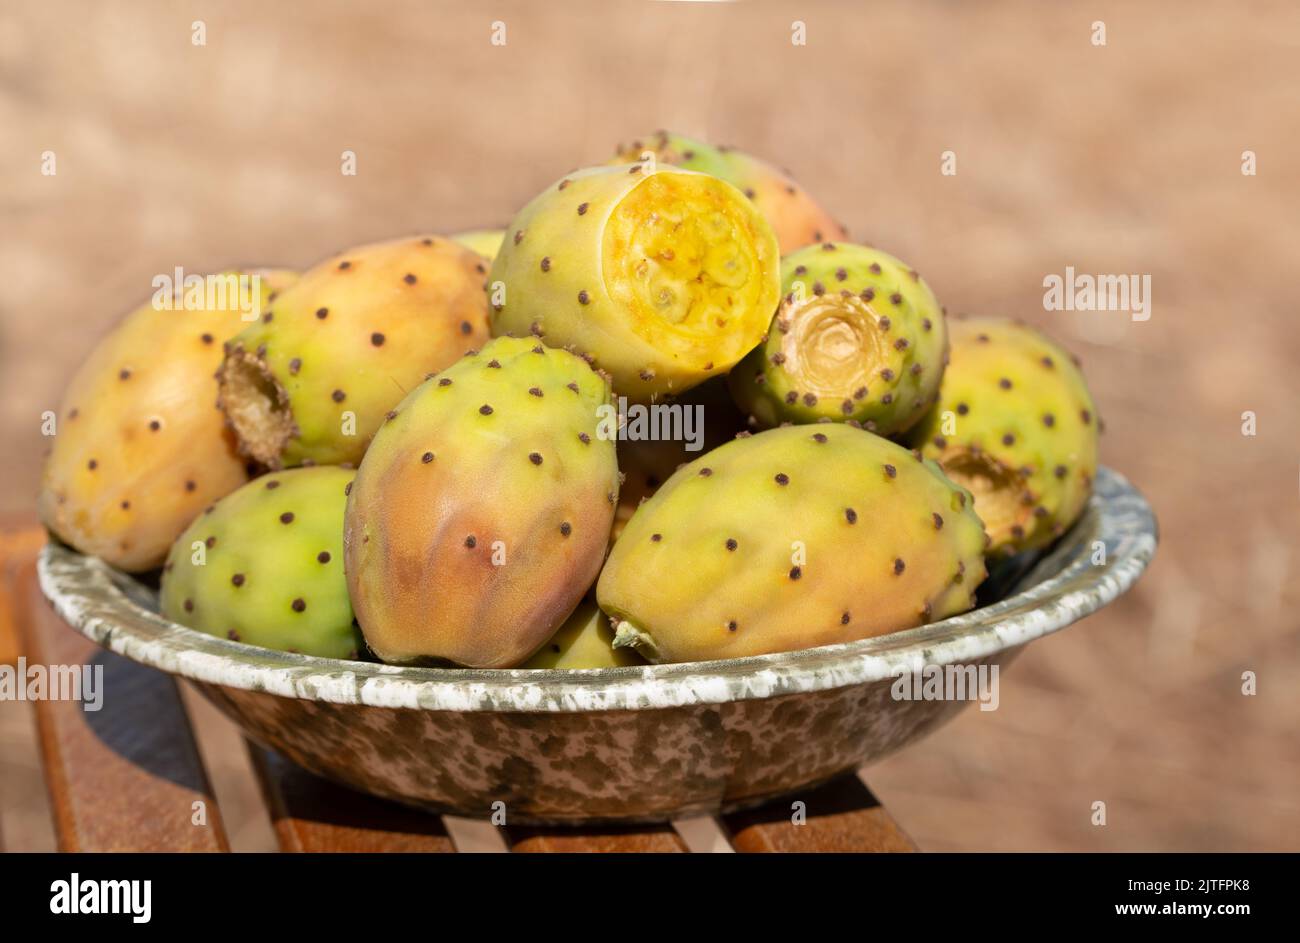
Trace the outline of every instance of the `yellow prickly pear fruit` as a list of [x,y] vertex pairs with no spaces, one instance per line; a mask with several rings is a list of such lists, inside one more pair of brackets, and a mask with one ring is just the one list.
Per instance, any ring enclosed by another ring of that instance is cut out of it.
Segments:
[[782,262],[784,298],[773,320],[766,341],[749,354],[728,378],[737,404],[765,427],[786,422],[847,421],[884,436],[894,436],[918,422],[937,397],[947,351],[945,317],[931,290],[914,269],[884,252],[863,246],[828,242],[789,254]]
[[352,248],[315,266],[269,307],[260,321],[230,340],[218,377],[222,406],[246,453],[271,468],[308,464],[357,464],[388,411],[425,377],[487,341],[487,300],[482,288],[487,265],[480,256],[446,238],[425,235]]
[[1079,368],[1067,352],[1028,325],[997,319],[960,319],[952,321],[950,363],[944,374],[939,400],[908,437],[926,456],[940,462],[948,476],[970,491],[991,539],[990,554],[1003,555],[1045,546],[1074,522],[1086,506],[1097,469],[1099,422],[1096,407]]
[[225,272],[203,279],[202,290],[177,286],[174,298],[156,298],[127,316],[93,351],[70,382],[57,415],[57,433],[44,469],[38,507],[41,518],[54,534],[75,548],[133,573],[160,566],[172,542],[202,509],[241,485],[249,475],[217,403],[217,385],[213,375],[222,359],[222,343],[258,317],[298,276],[288,271]]
[[984,577],[985,534],[966,493],[945,477],[937,465],[887,440],[841,423],[776,428],[738,439],[679,469],[633,516],[612,549],[597,586],[598,605],[616,621],[615,647],[631,646],[653,662],[682,662],[786,651],[867,638],[941,619],[972,607],[975,589]]
[[609,374],[617,394],[642,402],[664,394],[679,393],[728,370],[760,341],[779,299],[779,255],[770,226],[738,190],[715,177],[664,166],[637,165],[597,168],[573,172],[532,200],[513,220],[488,280],[494,336],[535,334],[551,346],[573,349]]

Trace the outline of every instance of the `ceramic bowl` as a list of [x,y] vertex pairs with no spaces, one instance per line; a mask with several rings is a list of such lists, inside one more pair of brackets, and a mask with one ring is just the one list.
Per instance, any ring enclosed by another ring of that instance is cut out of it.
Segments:
[[1004,665],[1028,643],[1092,614],[1130,588],[1153,557],[1158,531],[1148,503],[1121,475],[1101,468],[1086,515],[995,602],[956,617],[878,638],[793,652],[708,662],[592,670],[489,670],[398,667],[269,651],[192,631],[157,615],[155,591],[99,561],[58,545],[46,547],[39,568],[42,588],[65,620],[89,638],[132,660],[190,679],[252,739],[276,749],[308,770],[372,794],[450,814],[485,817],[502,801],[511,822],[645,821],[727,811],[818,783],[900,749],[955,715],[969,700],[894,697],[899,677],[931,665]]

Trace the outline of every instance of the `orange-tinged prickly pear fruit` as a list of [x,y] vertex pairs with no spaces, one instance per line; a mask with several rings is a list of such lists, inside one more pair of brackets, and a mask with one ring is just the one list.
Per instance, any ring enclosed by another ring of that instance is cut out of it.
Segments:
[[613,421],[601,413],[610,406],[608,382],[574,354],[545,347],[538,339],[498,338],[417,387],[384,423],[361,464],[349,497],[345,531],[346,570],[354,608],[369,647],[383,660],[398,663],[438,660],[474,667],[511,667],[521,665],[555,633],[595,581],[607,546],[619,487]]

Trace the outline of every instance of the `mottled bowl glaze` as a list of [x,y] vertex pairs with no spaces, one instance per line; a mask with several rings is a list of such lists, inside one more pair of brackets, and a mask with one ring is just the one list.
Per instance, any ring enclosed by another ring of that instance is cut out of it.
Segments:
[[1154,556],[1157,528],[1148,503],[1122,476],[1102,468],[1086,515],[999,601],[957,617],[884,637],[802,651],[712,662],[581,671],[406,668],[274,652],[196,633],[158,616],[154,591],[96,560],[52,544],[40,560],[41,586],[64,618],[86,636],[130,659],[190,679],[253,739],[274,748],[309,770],[366,792],[447,813],[486,817],[502,801],[512,822],[559,822],[663,819],[740,807],[823,781],[901,748],[952,717],[966,701],[895,700],[890,692],[897,675],[931,664],[1006,664],[1025,644],[1085,617],[1129,589]]

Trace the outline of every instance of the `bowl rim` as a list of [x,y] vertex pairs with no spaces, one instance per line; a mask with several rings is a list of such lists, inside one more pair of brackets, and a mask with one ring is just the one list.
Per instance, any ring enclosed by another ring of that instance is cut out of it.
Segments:
[[1053,633],[1109,604],[1133,585],[1152,559],[1159,536],[1150,504],[1122,475],[1102,466],[1095,479],[1094,492],[1082,517],[1018,585],[1028,587],[988,606],[919,627],[869,639],[794,651],[701,662],[594,669],[485,669],[413,667],[349,661],[263,649],[209,635],[174,624],[134,599],[144,588],[100,560],[52,542],[43,549],[38,564],[39,585],[62,617],[76,630],[110,650],[138,662],[201,683],[292,698],[384,708],[463,711],[562,712],[657,709],[775,697],[871,683],[935,665],[968,664]]

